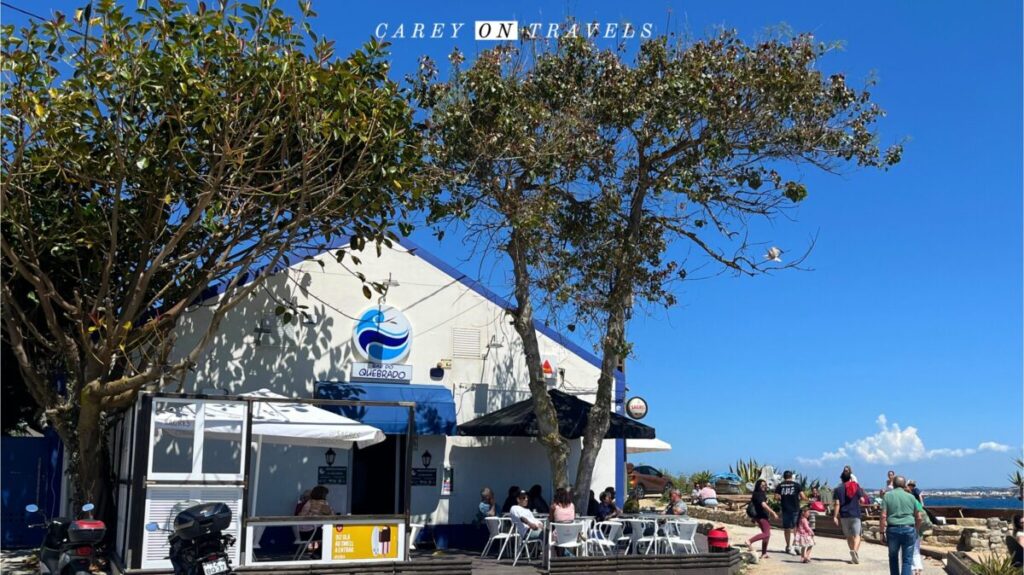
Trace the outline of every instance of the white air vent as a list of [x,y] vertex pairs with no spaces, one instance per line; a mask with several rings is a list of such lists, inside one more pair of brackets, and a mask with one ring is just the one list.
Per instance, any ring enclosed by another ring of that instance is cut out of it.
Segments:
[[464,358],[479,359],[482,357],[481,344],[481,332],[479,329],[467,328],[452,328],[452,356],[456,358]]

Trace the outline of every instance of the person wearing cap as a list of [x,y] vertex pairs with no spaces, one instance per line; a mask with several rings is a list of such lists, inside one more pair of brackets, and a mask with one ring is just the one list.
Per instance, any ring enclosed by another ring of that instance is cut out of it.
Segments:
[[520,491],[517,497],[516,504],[511,507],[510,512],[510,516],[520,535],[524,540],[534,538],[540,537],[543,524],[535,517],[533,513],[527,506],[530,500],[529,492],[525,491]]
[[923,506],[923,496],[921,490],[917,488],[916,480],[909,480],[907,484],[907,489]]

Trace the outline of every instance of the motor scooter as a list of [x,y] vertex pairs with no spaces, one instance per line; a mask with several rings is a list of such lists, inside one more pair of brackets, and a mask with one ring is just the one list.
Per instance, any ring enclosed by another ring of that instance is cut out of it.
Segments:
[[175,575],[224,575],[232,572],[229,557],[226,551],[236,541],[232,535],[222,533],[231,522],[231,511],[224,503],[214,502],[192,506],[178,513],[173,522],[173,530],[163,529],[156,523],[148,523],[145,527],[149,532],[162,531],[169,532],[170,558]]
[[[80,510],[88,516],[75,520],[62,517],[46,518],[44,514],[42,522],[29,524],[29,527],[46,527],[47,531],[39,551],[39,575],[91,575],[91,568],[97,558],[102,556],[97,547],[103,540],[106,529],[104,522],[91,518],[91,511],[95,508],[93,504],[87,502]],[[38,505],[30,504],[25,509],[28,514],[41,513]]]

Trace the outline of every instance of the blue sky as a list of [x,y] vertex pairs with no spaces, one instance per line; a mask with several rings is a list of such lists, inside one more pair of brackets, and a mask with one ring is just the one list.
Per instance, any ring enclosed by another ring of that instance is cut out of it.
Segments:
[[[850,463],[866,486],[880,485],[889,467],[916,478],[921,486],[1003,485],[1022,444],[1022,109],[1021,3],[865,2],[846,5],[815,2],[392,2],[326,2],[314,2],[317,32],[336,41],[341,56],[367,40],[382,21],[392,30],[401,23],[467,22],[457,39],[395,39],[392,52],[396,78],[414,70],[421,53],[441,59],[457,44],[469,57],[491,45],[471,39],[474,19],[556,22],[569,14],[582,21],[653,23],[656,34],[672,31],[702,36],[720,26],[735,28],[748,40],[779,23],[846,46],[823,61],[823,69],[843,72],[852,84],[874,74],[879,81],[872,95],[889,113],[881,125],[882,144],[907,139],[902,163],[890,172],[848,171],[839,177],[803,172],[811,194],[790,220],[757,227],[758,238],[796,253],[817,233],[807,272],[791,271],[754,279],[725,276],[682,284],[677,307],[637,313],[629,328],[637,352],[626,368],[631,394],[643,395],[652,407],[647,420],[675,450],[633,459],[675,471],[722,470],[737,459],[750,457],[834,481],[844,463]],[[456,266],[467,251],[452,237],[441,245],[419,232],[415,239]],[[54,7],[70,12],[84,1],[13,3],[45,16]],[[500,294],[508,294],[499,262],[481,279]],[[469,264],[462,271],[477,276],[481,267]],[[22,19],[4,8],[4,22]]]

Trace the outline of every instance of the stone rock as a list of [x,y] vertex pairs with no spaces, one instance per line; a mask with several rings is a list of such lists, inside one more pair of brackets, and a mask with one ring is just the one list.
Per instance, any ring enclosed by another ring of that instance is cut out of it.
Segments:
[[934,536],[936,543],[943,545],[949,545],[956,546],[960,541],[960,536],[946,535]]
[[934,525],[932,529],[932,533],[937,536],[954,536],[959,537],[964,528],[964,527],[957,525]]
[[964,527],[987,527],[987,519],[983,518],[956,518],[957,525]]
[[993,530],[997,529],[1001,526],[1002,522],[999,518],[995,517],[991,517],[986,520],[986,525],[988,529]]
[[989,549],[989,543],[987,540],[976,538],[970,538],[970,546],[972,550],[981,549]]

